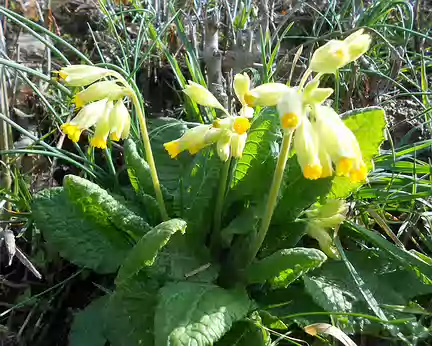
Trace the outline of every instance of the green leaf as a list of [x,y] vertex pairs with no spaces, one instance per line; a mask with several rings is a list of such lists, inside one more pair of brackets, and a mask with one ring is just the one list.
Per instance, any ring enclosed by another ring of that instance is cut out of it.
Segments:
[[149,166],[147,162],[140,156],[138,152],[134,141],[130,139],[127,139],[124,144],[124,150],[125,160],[127,167],[128,174],[132,185],[136,192],[141,191],[147,194],[154,196],[154,189]]
[[221,230],[221,237],[223,242],[226,247],[229,247],[235,235],[245,235],[250,234],[256,231],[259,220],[261,216],[261,209],[254,207],[249,207],[241,212],[238,216],[233,219],[225,228]]
[[212,282],[218,277],[218,264],[211,261],[208,248],[203,246],[197,247],[192,247],[180,233],[176,233],[171,238],[168,244],[162,249],[159,252],[152,267],[148,268],[148,272],[149,276],[166,280],[206,282]]
[[117,284],[121,284],[126,280],[138,273],[142,268],[150,266],[153,264],[158,252],[169,240],[174,233],[178,231],[184,233],[186,228],[186,222],[180,219],[172,219],[158,225],[142,237],[140,240],[130,252],[120,268],[116,281]]
[[108,192],[97,185],[85,179],[72,175],[67,175],[64,180],[64,185],[65,191],[71,201],[83,214],[88,220],[93,220],[102,226],[108,227],[113,225],[123,231],[135,238],[138,235],[142,235],[150,230],[150,226],[139,216],[134,213],[109,194]]
[[[277,289],[267,292],[261,291],[261,295],[256,297],[258,304],[268,313],[280,319],[287,325],[295,322],[301,327],[315,323],[324,322],[328,320],[328,317],[321,315],[314,315],[314,313],[321,312],[325,312],[321,306],[317,305],[309,294],[305,292],[304,286],[299,281],[283,289]],[[301,316],[296,316],[288,318],[288,316],[302,314]]]
[[[353,252],[345,252],[346,256],[353,267],[358,277],[355,281],[346,265],[340,261],[330,261],[324,264],[320,269],[308,274],[304,278],[305,288],[315,302],[327,311],[340,312],[361,313],[370,315],[371,311],[370,307],[371,303],[378,308],[387,305],[407,305],[410,299],[418,295],[432,293],[432,285],[424,280],[413,270],[405,268],[387,256],[384,252],[379,250],[371,251],[364,250]],[[353,328],[364,330],[371,321],[366,324],[364,319],[342,317],[338,319],[345,330],[352,333]],[[386,317],[389,321],[400,318],[415,317],[409,314],[395,311],[386,313]],[[359,287],[359,278],[363,284]],[[398,332],[392,329],[396,333]]]
[[266,109],[254,120],[248,133],[247,141],[242,156],[238,161],[233,174],[233,178],[231,186],[231,201],[245,197],[261,200],[263,195],[267,193],[269,189],[271,181],[271,176],[274,170],[278,149],[276,140],[279,126],[279,119],[274,109]]
[[125,285],[118,286],[110,297],[107,307],[105,330],[107,338],[112,346],[133,346],[137,345],[150,346],[154,346],[154,315],[157,303],[158,293],[160,286],[158,282],[149,278],[145,274],[141,273],[125,281]]
[[[108,296],[103,296],[94,300],[84,309],[75,314],[69,335],[69,346],[104,346],[107,340],[104,335],[104,323],[100,320],[104,318],[106,306],[108,302]],[[95,323],[95,321],[99,321],[99,323]]]
[[182,174],[186,167],[188,167],[193,159],[193,156],[188,153],[181,153],[176,159],[171,159],[164,147],[163,144],[172,140],[176,140],[182,136],[188,128],[185,122],[170,118],[150,119],[148,122],[152,151],[155,161],[160,182],[172,194],[177,190]]
[[239,290],[226,290],[214,285],[188,282],[181,282],[177,283],[169,283],[160,290],[159,301],[155,317],[155,346],[171,345],[176,346],[190,345],[203,346],[212,345],[224,335],[231,327],[234,322],[243,318],[251,307],[251,303],[245,291]]
[[261,327],[257,326],[256,324],[251,321],[240,321],[235,323],[228,333],[223,336],[214,346],[267,346],[270,338],[267,331]]
[[45,240],[65,258],[77,265],[92,269],[99,273],[114,273],[123,260],[131,246],[127,241],[123,235],[110,224],[103,225],[88,219],[70,202],[62,188],[55,188],[41,191],[33,197],[32,215],[37,227],[41,230]]
[[[358,109],[345,113],[341,115],[347,127],[351,129],[357,138],[363,157],[364,162],[369,170],[373,168],[372,158],[379,154],[379,149],[385,138],[385,126],[386,128],[385,112],[382,108],[376,107],[367,107],[369,108]],[[329,194],[329,198],[345,198],[352,192],[362,185],[362,183],[353,183],[346,177],[335,177],[333,181],[331,192]]]
[[246,275],[248,283],[263,283],[268,280],[273,288],[281,288],[286,287],[300,276],[322,265],[327,259],[326,255],[320,250],[312,248],[299,248],[285,249],[281,250],[265,258],[253,263],[248,269]]
[[210,149],[206,149],[197,154],[190,167],[190,170],[186,171],[182,179],[182,184],[175,196],[174,204],[179,211],[180,216],[188,222],[188,231],[186,238],[192,240],[192,242],[200,245],[204,242],[211,225],[211,221],[213,217],[216,192],[219,184],[220,177],[220,173],[223,163],[215,153]]

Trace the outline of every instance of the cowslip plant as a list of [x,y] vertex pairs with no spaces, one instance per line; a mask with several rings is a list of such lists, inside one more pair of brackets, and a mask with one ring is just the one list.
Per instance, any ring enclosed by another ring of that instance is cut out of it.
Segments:
[[[384,111],[378,108],[360,109],[341,116],[323,102],[333,93],[332,89],[319,87],[322,75],[335,72],[368,51],[370,36],[360,30],[343,41],[331,41],[316,51],[298,86],[291,88],[281,83],[267,83],[251,88],[248,74],[237,74],[234,79],[234,91],[241,104],[240,112],[230,112],[202,85],[190,81],[183,92],[199,105],[216,108],[221,115],[211,123],[191,126],[175,119],[159,119],[147,122],[154,136],[149,137],[143,111],[137,96],[124,78],[114,71],[90,66],[71,66],[58,71],[67,85],[88,87],[75,95],[73,100],[80,112],[61,129],[75,141],[83,131],[95,125],[95,133],[89,144],[104,148],[109,137],[113,140],[124,139],[124,157],[131,186],[107,190],[81,177],[66,176],[63,187],[45,190],[36,196],[33,205],[33,217],[48,243],[55,247],[63,257],[78,265],[102,274],[116,273],[116,277],[107,294],[97,299],[75,316],[70,335],[70,345],[152,345],[269,345],[288,331],[292,322],[306,328],[309,324],[330,322],[325,314],[334,314],[331,321],[347,333],[363,330],[374,323],[364,323],[368,317],[382,322],[389,332],[403,339],[411,328],[385,324],[388,320],[406,317],[402,312],[382,311],[381,304],[402,305],[416,295],[427,291],[427,284],[416,276],[415,267],[424,263],[394,249],[389,254],[377,248],[364,251],[343,248],[335,235],[354,230],[343,226],[347,212],[346,197],[365,181],[372,167],[372,160],[384,138]],[[405,275],[412,284],[409,293],[399,297],[387,281],[377,286],[376,274],[360,266],[374,256],[379,275]],[[130,115],[123,103],[123,97],[131,98],[141,127],[141,138],[135,141],[128,132]],[[394,254],[409,260],[410,267],[395,265],[390,257]],[[362,284],[360,292],[356,285],[359,275],[374,288]],[[139,143],[142,139],[147,160],[142,159]],[[319,319],[304,318],[311,311],[318,313]],[[101,321],[89,329],[89,321]],[[279,332],[274,339],[271,330]]]

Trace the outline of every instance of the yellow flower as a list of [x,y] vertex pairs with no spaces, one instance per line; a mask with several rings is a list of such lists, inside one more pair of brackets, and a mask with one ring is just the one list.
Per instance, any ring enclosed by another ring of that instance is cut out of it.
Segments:
[[102,99],[107,98],[111,100],[116,100],[122,98],[126,92],[126,88],[119,86],[116,82],[112,81],[101,81],[91,85],[84,90],[78,93],[74,96],[73,101],[78,109],[79,108],[89,103]]
[[203,148],[213,143],[218,139],[220,131],[212,128],[212,125],[199,125],[195,127],[186,131],[183,136],[178,139],[164,144],[165,149],[167,150],[171,158],[174,158],[183,151],[188,150],[192,155],[196,153]]
[[350,177],[352,181],[358,182],[366,179],[367,173],[366,166],[363,161],[361,151],[357,139],[350,129],[346,126],[335,111],[331,107],[323,106],[314,106],[313,113],[315,118],[314,127],[316,133],[320,144],[336,166],[336,174],[340,176],[345,176]]
[[247,105],[252,107],[261,106],[274,106],[278,103],[281,98],[290,88],[284,84],[280,83],[266,83],[256,87],[252,89],[243,96]]
[[371,38],[369,34],[364,34],[364,30],[360,29],[349,36],[343,41],[348,47],[349,58],[349,62],[355,61],[369,49],[371,42]]
[[211,107],[223,110],[225,111],[225,109],[211,92],[201,85],[192,81],[188,81],[189,85],[187,85],[183,91],[195,102],[200,105],[205,106]]
[[130,117],[129,113],[121,100],[117,101],[113,106],[113,102],[107,98],[85,105],[71,121],[62,125],[61,128],[64,133],[74,142],[78,142],[82,131],[86,130],[95,125],[95,131],[94,135],[90,141],[90,145],[98,148],[105,149],[107,145],[107,139],[110,134],[111,139],[116,140],[127,138],[130,130]]
[[322,168],[319,157],[318,152],[318,143],[316,135],[310,122],[307,118],[304,118],[297,130],[296,130],[294,138],[294,149],[296,150],[297,158],[298,162],[301,167],[304,177],[307,179],[315,180],[321,177],[322,173]]
[[129,113],[127,109],[122,100],[118,100],[115,104],[109,116],[110,138],[115,141],[119,141],[120,139],[124,139],[128,137],[130,132],[130,128],[131,118]]
[[107,69],[89,65],[71,65],[60,69],[57,73],[64,81],[66,86],[85,86],[91,84],[96,81],[104,77],[110,75],[111,71]]
[[89,104],[83,107],[78,113],[70,122],[66,123],[61,126],[62,131],[74,142],[78,142],[82,131],[88,129],[94,125],[105,115],[105,111],[107,107],[108,99],[104,99]]
[[303,103],[302,95],[294,88],[287,88],[277,104],[277,110],[279,114],[280,118],[281,126],[285,131],[292,131],[296,129],[302,122],[305,117]]
[[340,68],[351,62],[356,60],[369,49],[371,41],[370,35],[364,34],[364,30],[360,29],[349,36],[343,41],[337,40],[332,40],[316,50],[311,58],[310,69],[315,72],[326,73],[334,73]]
[[224,129],[220,137],[217,142],[216,146],[217,150],[217,153],[221,160],[225,162],[230,158],[231,154],[231,141],[233,133],[228,130]]
[[231,156],[235,158],[241,158],[246,143],[247,137],[247,132],[250,127],[250,123],[248,119],[244,117],[228,117],[223,119],[217,119],[212,125],[217,129],[221,129],[222,133],[217,143],[217,150],[218,154],[222,161],[226,161]]
[[316,50],[313,55],[310,64],[310,69],[315,72],[328,73],[334,73],[349,62],[350,57],[347,44],[342,41],[336,40],[331,40]]
[[231,155],[235,158],[241,158],[246,142],[247,138],[247,134],[245,133],[241,134],[235,133],[231,136],[231,142],[230,146],[231,150]]
[[242,106],[242,107],[239,113],[240,117],[252,118],[254,111],[252,107],[249,107],[244,97],[248,94],[250,87],[250,81],[249,76],[245,73],[242,74],[236,74],[234,77],[234,91]]
[[90,141],[90,146],[98,148],[105,149],[107,145],[107,139],[110,132],[110,114],[113,107],[113,102],[108,100],[105,107],[104,112],[99,121],[96,123],[95,132],[93,136]]

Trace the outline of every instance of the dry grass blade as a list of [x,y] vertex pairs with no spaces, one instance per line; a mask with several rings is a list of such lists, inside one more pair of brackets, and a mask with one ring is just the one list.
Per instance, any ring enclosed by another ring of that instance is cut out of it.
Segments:
[[16,257],[20,260],[22,264],[26,266],[28,270],[30,270],[36,278],[41,279],[42,277],[42,276],[36,268],[30,261],[22,251],[17,247],[16,248]]
[[336,327],[326,323],[315,323],[317,324],[312,324],[305,327],[304,329],[307,334],[314,336],[320,334],[330,335],[339,340],[343,345],[348,346],[357,346],[355,342],[350,339],[343,331]]

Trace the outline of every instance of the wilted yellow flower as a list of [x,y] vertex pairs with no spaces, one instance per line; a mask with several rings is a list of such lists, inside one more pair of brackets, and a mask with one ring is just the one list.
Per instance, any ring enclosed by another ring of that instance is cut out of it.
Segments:
[[364,30],[360,29],[349,36],[344,41],[336,40],[331,40],[316,50],[313,55],[310,65],[310,69],[315,72],[326,73],[335,73],[340,68],[357,59],[368,50],[371,42],[371,37],[367,34],[363,34]]
[[205,106],[211,107],[223,110],[225,111],[224,107],[220,103],[212,93],[207,89],[201,85],[192,81],[188,81],[189,84],[185,87],[184,92],[186,94],[195,102],[200,105]]
[[57,73],[64,81],[66,86],[75,86],[77,87],[82,86],[86,86],[100,79],[109,75],[111,71],[107,69],[89,65],[71,65],[60,69]]
[[114,81],[101,81],[91,85],[84,90],[78,93],[73,97],[73,101],[78,109],[86,104],[102,99],[107,98],[111,100],[116,100],[124,97],[127,89],[120,86]]
[[322,172],[322,168],[319,157],[318,152],[318,141],[311,124],[309,120],[306,117],[302,122],[298,128],[295,133],[294,142],[294,149],[296,150],[297,158],[298,162],[301,167],[304,177],[308,179],[315,180],[321,177]]

